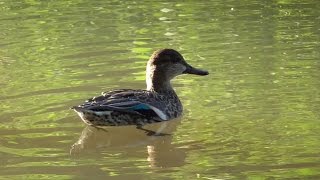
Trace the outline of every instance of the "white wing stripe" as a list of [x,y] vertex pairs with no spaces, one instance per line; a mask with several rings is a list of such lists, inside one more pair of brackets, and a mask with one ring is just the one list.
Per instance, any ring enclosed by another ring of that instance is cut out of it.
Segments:
[[168,118],[166,114],[162,111],[155,107],[150,105],[148,105],[162,120],[168,120]]

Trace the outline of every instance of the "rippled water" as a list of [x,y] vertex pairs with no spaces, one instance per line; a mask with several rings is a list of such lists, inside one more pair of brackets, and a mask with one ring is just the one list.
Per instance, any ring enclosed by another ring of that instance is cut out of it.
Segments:
[[[161,1],[154,2],[142,1],[35,1],[1,0],[0,5],[0,109],[0,179],[107,179],[112,177],[116,179],[274,179],[320,179],[320,90],[320,56],[319,51],[320,29],[320,1],[299,0],[259,1],[189,1],[185,2]],[[167,136],[149,136],[131,126],[98,129],[84,125],[76,114],[67,108],[104,91],[116,88],[145,88],[144,73],[147,59],[154,50],[165,47],[174,48],[181,52],[191,65],[209,70],[211,75],[204,77],[182,76],[174,80],[173,84],[186,109],[182,118],[159,124],[148,125],[147,128],[171,134]]]

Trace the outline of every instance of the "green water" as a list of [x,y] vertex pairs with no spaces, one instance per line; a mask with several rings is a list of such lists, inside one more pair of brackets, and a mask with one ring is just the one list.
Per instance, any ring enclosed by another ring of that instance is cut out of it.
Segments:
[[[75,1],[0,0],[0,174],[0,179],[274,179],[320,179],[320,38],[320,0],[239,1],[235,0],[199,1],[110,1],[87,0]],[[172,135],[166,136],[149,136],[133,127],[115,127],[102,130],[86,126],[69,107],[81,103],[86,99],[105,91],[117,88],[145,88],[145,69],[146,61],[154,50],[166,47],[180,51],[190,64],[210,71],[210,76],[200,77],[184,74],[172,82],[184,106],[184,115],[179,119],[146,127],[150,129],[159,130]]]

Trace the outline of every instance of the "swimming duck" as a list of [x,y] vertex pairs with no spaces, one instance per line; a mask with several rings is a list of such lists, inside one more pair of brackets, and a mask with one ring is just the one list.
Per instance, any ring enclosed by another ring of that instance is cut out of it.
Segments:
[[71,108],[81,117],[81,118],[86,124],[96,126],[110,126],[133,125],[140,127],[146,124],[167,121],[178,117],[182,114],[183,108],[181,103],[170,82],[175,77],[182,74],[192,74],[204,76],[210,74],[206,71],[195,68],[188,64],[180,53],[172,49],[161,49],[154,52],[147,63],[146,72],[146,82],[147,86],[146,90],[122,89],[104,92],[99,96],[89,99],[83,104]]

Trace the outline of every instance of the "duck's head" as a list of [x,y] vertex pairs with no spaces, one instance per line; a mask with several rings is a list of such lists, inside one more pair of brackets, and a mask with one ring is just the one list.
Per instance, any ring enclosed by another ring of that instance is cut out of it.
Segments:
[[150,90],[152,89],[157,91],[158,90],[172,89],[170,84],[170,80],[179,75],[184,74],[192,74],[204,76],[209,74],[208,71],[203,70],[195,68],[188,64],[180,53],[175,50],[171,49],[162,49],[154,52],[150,58],[148,62],[146,71],[147,89]]

